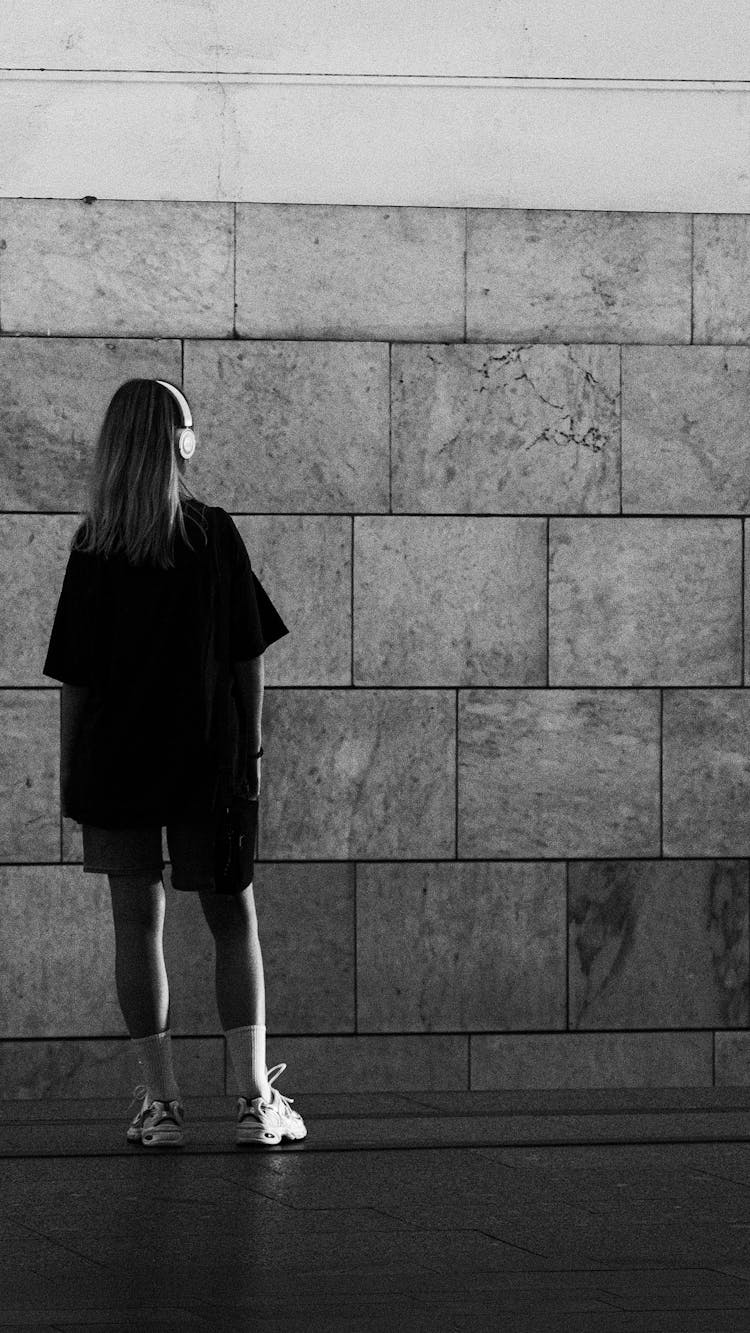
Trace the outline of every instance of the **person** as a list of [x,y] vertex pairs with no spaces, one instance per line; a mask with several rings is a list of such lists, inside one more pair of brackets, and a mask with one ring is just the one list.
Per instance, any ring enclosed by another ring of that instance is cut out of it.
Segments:
[[108,875],[115,934],[115,978],[118,1000],[143,1080],[134,1095],[143,1104],[127,1130],[127,1140],[149,1148],[183,1143],[185,1110],[173,1062],[169,987],[162,948],[166,907],[162,831],[166,831],[173,889],[197,893],[215,944],[215,999],[237,1085],[236,1143],[269,1146],[306,1136],[304,1121],[273,1083],[287,1065],[266,1069],[264,976],[252,880],[228,887],[216,871],[217,820],[221,793],[243,793],[249,809],[260,796],[261,730],[265,649],[289,632],[254,571],[240,533],[226,510],[200,502],[186,480],[186,464],[196,448],[190,407],[182,390],[167,381],[131,378],[116,390],[104,415],[90,469],[87,509],[72,539],[42,673],[61,683],[60,793],[62,813],[81,824],[85,873]]

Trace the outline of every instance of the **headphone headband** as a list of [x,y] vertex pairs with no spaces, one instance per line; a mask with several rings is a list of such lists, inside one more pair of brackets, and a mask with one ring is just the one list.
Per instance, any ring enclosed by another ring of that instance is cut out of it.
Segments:
[[195,451],[196,440],[192,427],[193,423],[189,405],[181,390],[169,382],[159,380],[155,382],[166,388],[177,402],[181,409],[183,420],[183,426],[178,435],[177,443],[180,454],[184,459],[189,459]]
[[183,416],[183,423],[185,428],[192,428],[193,423],[190,408],[186,398],[178,388],[170,383],[162,380],[157,380],[156,382],[166,388],[177,401],[181,409]]

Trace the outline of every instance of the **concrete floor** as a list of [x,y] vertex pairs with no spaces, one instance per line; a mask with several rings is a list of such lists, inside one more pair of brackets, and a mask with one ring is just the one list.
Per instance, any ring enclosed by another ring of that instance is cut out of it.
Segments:
[[0,1101],[0,1329],[182,1333],[187,1330],[401,1331],[501,1330],[505,1333],[727,1333],[750,1329],[750,1089],[689,1089],[299,1096],[294,1101],[309,1125],[306,1141],[269,1151],[237,1149],[233,1142],[234,1098],[188,1099],[185,1147],[160,1152],[126,1144],[125,1130],[132,1114],[120,1101]]

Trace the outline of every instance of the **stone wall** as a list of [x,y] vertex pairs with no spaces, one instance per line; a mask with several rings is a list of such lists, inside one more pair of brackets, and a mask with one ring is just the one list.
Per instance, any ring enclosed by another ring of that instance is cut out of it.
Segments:
[[[292,632],[266,653],[265,754],[255,892],[266,971],[269,1062],[288,1062],[286,1091],[747,1083],[750,716],[745,621],[745,514],[750,507],[750,221],[747,216],[362,206],[1,199],[0,212],[0,417],[2,484],[0,875],[0,1086],[5,1097],[130,1094],[133,1070],[114,986],[113,934],[106,877],[82,874],[80,827],[59,815],[59,692],[40,672],[97,426],[114,387],[134,373],[181,380],[192,403],[200,440],[190,474],[198,495],[233,512],[254,566]],[[211,939],[196,898],[171,891],[168,866],[166,944],[178,1062],[186,1093],[230,1091],[213,991]]]

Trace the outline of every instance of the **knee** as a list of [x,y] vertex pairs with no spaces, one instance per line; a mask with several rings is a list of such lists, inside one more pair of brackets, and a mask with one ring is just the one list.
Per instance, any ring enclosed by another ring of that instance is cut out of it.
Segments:
[[116,930],[133,930],[145,933],[157,932],[163,924],[165,911],[164,887],[160,877],[137,875],[117,875],[110,874],[109,878],[114,922]]

